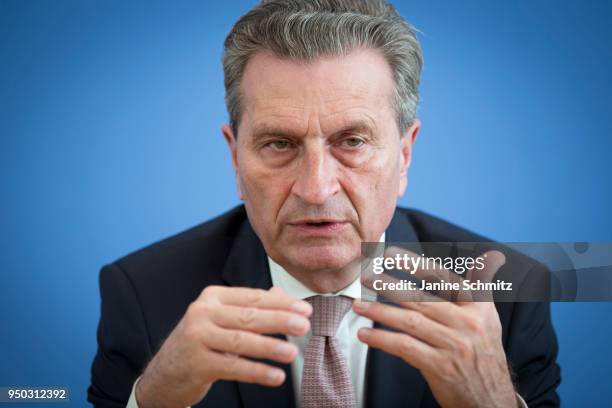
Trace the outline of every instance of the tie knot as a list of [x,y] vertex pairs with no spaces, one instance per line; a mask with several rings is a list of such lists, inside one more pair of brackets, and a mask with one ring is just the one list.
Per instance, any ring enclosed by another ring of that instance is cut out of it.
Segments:
[[338,326],[351,306],[352,302],[350,298],[343,296],[323,296],[319,295],[304,299],[311,304],[313,308],[313,312],[310,318],[312,330],[312,334],[316,336],[335,336]]

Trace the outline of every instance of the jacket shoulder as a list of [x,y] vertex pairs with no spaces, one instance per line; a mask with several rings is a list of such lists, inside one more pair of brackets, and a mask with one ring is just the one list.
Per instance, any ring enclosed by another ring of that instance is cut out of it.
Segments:
[[160,313],[166,313],[160,300],[164,300],[167,307],[176,302],[178,312],[198,296],[205,286],[222,284],[221,275],[229,252],[241,227],[247,221],[245,206],[238,206],[210,220],[130,253],[113,262],[115,269],[122,272],[142,304],[143,310],[154,310]]
[[406,217],[415,229],[420,241],[425,242],[492,242],[491,239],[478,234],[438,217],[419,210],[410,208],[398,207],[398,211]]
[[247,218],[244,206],[240,205],[212,219],[139,249],[120,258],[114,262],[129,274],[140,273],[144,267],[149,268],[156,265],[172,264],[176,265],[194,258],[211,261],[211,258],[219,258],[229,250],[241,226]]

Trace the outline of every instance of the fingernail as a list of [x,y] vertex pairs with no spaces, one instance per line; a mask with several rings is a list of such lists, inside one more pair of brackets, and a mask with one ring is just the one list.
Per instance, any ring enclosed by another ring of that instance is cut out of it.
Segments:
[[276,384],[279,383],[283,381],[285,375],[283,371],[275,369],[267,371],[267,376],[270,383]]
[[367,310],[370,306],[370,302],[365,302],[361,300],[356,300],[353,304],[354,309],[359,311],[363,311]]
[[276,348],[276,352],[279,356],[284,357],[289,357],[293,355],[295,350],[294,346],[288,343],[280,343]]
[[371,332],[372,331],[368,328],[363,327],[358,330],[358,334],[361,338],[366,339],[370,336]]
[[288,324],[289,330],[292,332],[301,332],[305,330],[307,330],[308,324],[308,320],[305,318],[297,316],[293,316],[289,318]]
[[292,304],[292,310],[298,313],[308,316],[312,313],[312,308],[310,304],[306,302],[302,301],[299,301]]

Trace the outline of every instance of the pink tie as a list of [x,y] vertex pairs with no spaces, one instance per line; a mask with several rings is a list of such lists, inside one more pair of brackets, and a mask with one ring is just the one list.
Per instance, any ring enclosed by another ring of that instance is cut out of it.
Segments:
[[335,335],[341,321],[350,308],[352,303],[351,299],[343,296],[315,296],[306,299],[313,307],[313,312],[311,318],[312,335],[305,350],[303,371],[300,395],[300,402],[301,408],[335,408],[356,407],[356,401],[346,358],[342,355]]

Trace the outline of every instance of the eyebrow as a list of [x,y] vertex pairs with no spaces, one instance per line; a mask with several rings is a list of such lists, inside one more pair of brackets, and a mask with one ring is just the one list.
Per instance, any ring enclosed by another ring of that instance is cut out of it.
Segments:
[[301,132],[296,131],[295,129],[287,128],[280,126],[270,125],[265,124],[256,126],[253,132],[253,139],[256,140],[263,137],[270,136],[282,136],[299,137]]
[[[256,126],[253,132],[253,141],[256,141],[262,138],[272,136],[280,136],[294,138],[300,138],[303,136],[303,132],[296,131],[295,129],[287,128],[281,126],[265,124],[261,124]],[[344,133],[367,133],[372,135],[375,127],[373,122],[359,119],[357,120],[348,121],[342,125],[336,130],[327,135],[329,137]]]

